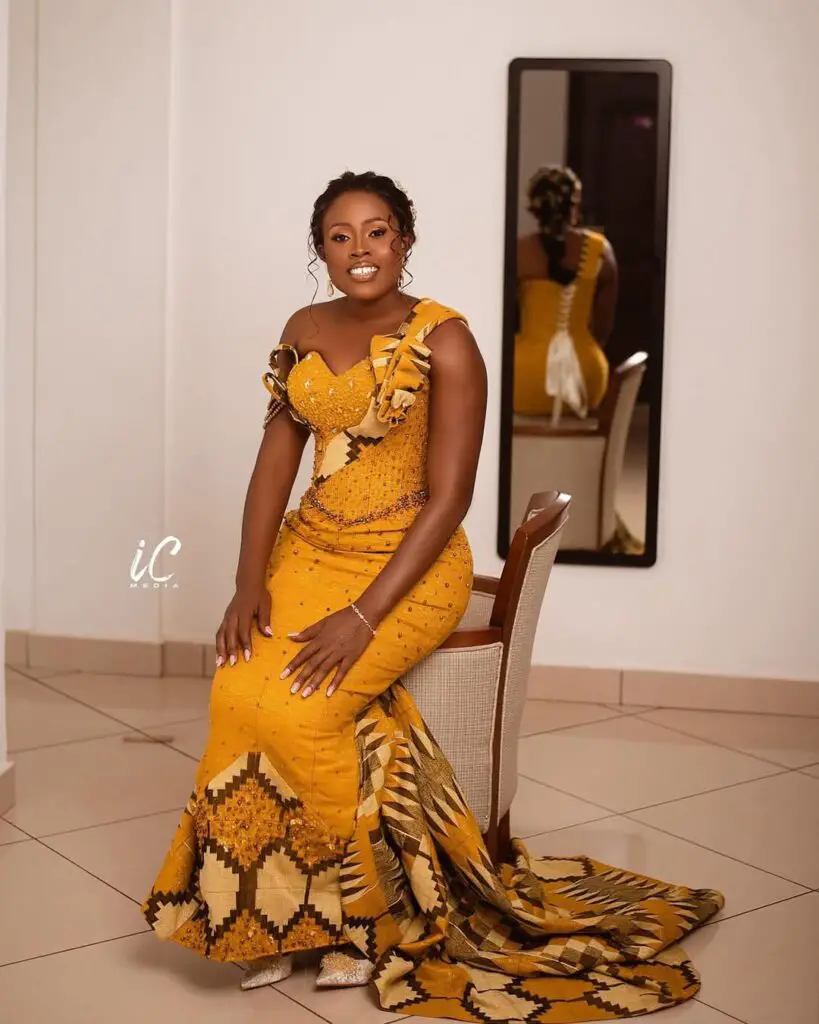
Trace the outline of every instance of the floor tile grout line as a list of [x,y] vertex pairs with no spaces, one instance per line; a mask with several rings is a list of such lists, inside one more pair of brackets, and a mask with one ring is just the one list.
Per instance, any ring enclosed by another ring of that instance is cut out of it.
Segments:
[[624,812],[592,802],[560,788],[551,783],[547,783],[519,771],[519,778],[524,778],[546,788],[549,788],[566,796],[607,812],[611,815],[616,815],[623,814]]
[[65,693],[57,687],[49,685],[46,681],[34,679],[32,681],[36,682],[52,692],[60,695],[80,705],[124,726],[129,730],[134,729],[137,731],[142,731],[137,727],[133,726],[121,719],[107,712],[100,709],[89,703],[78,698]]
[[[728,745],[687,731],[678,727],[656,722],[648,718],[643,718],[642,715],[646,715],[651,712],[639,712],[635,715],[649,724],[658,726],[668,730],[728,751],[752,758],[782,768],[792,770],[800,770],[757,754],[752,754],[745,750]],[[655,710],[673,710],[660,708]]]
[[616,813],[608,813],[602,816],[565,825],[528,835],[519,835],[515,837],[520,839],[525,843],[533,839],[537,839],[562,831],[574,828],[579,828],[584,826],[609,820],[612,818],[623,816]]
[[99,940],[45,953],[38,954],[31,957],[26,957],[16,960],[0,964],[0,971],[7,967],[36,960],[43,959],[82,949],[84,949],[141,935],[149,934],[151,930],[147,924],[145,928],[139,931],[122,935]]
[[296,1005],[312,1014],[317,1018],[325,1022],[325,1024],[334,1024],[331,1020],[319,1013],[314,1009],[301,1002],[293,996],[284,991],[275,983],[264,987],[266,987],[285,997]]
[[[126,730],[130,730],[145,733],[145,728],[158,729],[205,719],[208,715],[198,716],[194,718],[176,721],[172,723],[160,723],[149,726],[135,726],[75,696],[68,694],[56,687],[49,685],[48,681],[25,676],[29,680],[35,682],[49,690],[90,710],[112,721],[124,726]],[[155,679],[163,677],[143,677],[147,679]]]
[[519,735],[518,740],[521,741],[537,736],[545,735],[555,732],[568,730],[601,723],[606,721],[621,720],[627,717],[636,717],[643,712],[634,711],[626,712],[619,712],[615,711],[605,717],[598,719],[559,726],[524,735]]
[[712,919],[704,923],[698,930],[705,930],[755,913],[778,905],[796,900],[809,895],[814,895],[810,890],[809,890],[778,899],[744,911],[740,911],[735,914]]
[[605,806],[571,792],[564,790],[550,782],[546,782],[519,771],[519,777],[524,778],[576,800],[598,807],[609,812],[613,815],[628,816],[635,813],[660,807],[738,787],[759,782],[789,774],[793,774],[798,770],[792,769],[781,769],[780,771],[750,779],[742,780],[711,789],[700,791],[647,805],[643,805],[626,809],[617,809]]
[[175,812],[180,814],[185,810],[183,805],[163,810],[117,819],[109,820],[59,831],[38,836],[30,833],[17,824],[6,819],[2,819],[25,834],[29,839],[37,841],[72,834],[83,831],[110,826]]
[[8,754],[16,756],[41,750],[45,750],[97,740],[114,738],[118,736],[126,735],[131,731],[131,727],[127,727],[126,729],[118,730],[114,732],[100,734],[53,742],[30,747],[8,748]]
[[760,782],[790,774],[794,774],[795,770],[789,769],[782,769],[770,774],[726,784],[721,786],[699,791],[685,796],[676,797],[669,800],[659,801],[655,803],[627,809],[619,812],[626,815],[653,809],[695,798],[712,794],[735,788]]
[[[113,738],[126,735],[130,732],[142,732],[143,728],[129,725],[126,728],[113,732],[52,742],[30,747],[14,748],[9,748],[8,753],[16,755],[41,750],[91,741]],[[208,716],[197,716],[199,717],[143,727],[147,729],[154,730],[169,729],[177,726],[186,725],[208,720]]]
[[[635,717],[645,724],[694,739],[701,743],[726,750],[730,752],[756,760],[763,764],[790,771],[798,770],[740,750],[726,746],[674,727],[656,722],[641,716],[652,712],[644,711],[627,713],[619,713],[617,720],[627,717]],[[567,731],[573,729],[580,729],[607,721],[612,719],[602,719],[597,721],[593,721],[558,727],[547,732]],[[531,738],[528,736],[520,736],[518,742]],[[546,733],[539,733],[531,735],[542,735]]]
[[695,1001],[711,1009],[730,1020],[736,1021],[739,1024],[747,1024],[747,1022],[711,1004],[706,1002],[698,995],[694,997],[694,1001]]
[[686,837],[641,820],[632,815],[641,811],[671,804],[736,787],[742,785],[746,785],[787,774],[793,774],[792,769],[759,779],[747,780],[743,782],[730,784],[724,787],[671,800],[656,804],[624,811],[619,811],[596,804],[544,782],[522,774],[520,776],[547,788],[554,789],[562,794],[600,808],[610,813],[606,816],[566,826],[521,838],[525,840],[547,835],[551,832],[564,830],[566,828],[579,827],[585,824],[590,824],[594,821],[601,821],[611,817],[624,817],[638,824],[668,835],[735,862],[767,874],[803,888],[808,889],[804,884],[742,860],[738,858],[695,841]]
[[[819,714],[776,711],[756,711],[744,709],[707,708],[698,706],[670,705],[653,705],[651,710],[660,710],[694,712],[706,714],[721,715],[751,716],[759,718],[789,718],[814,721],[819,720]],[[647,710],[648,706],[643,709]]]
[[778,873],[743,860],[735,856],[713,848],[695,840],[670,831],[657,825],[642,821],[638,818],[632,817],[630,812],[626,812],[623,816],[636,823],[692,845],[699,848],[723,857],[734,862],[794,885],[799,886],[806,891],[796,895],[805,895],[810,888],[803,883],[779,874]]
[[88,868],[71,859],[68,855],[42,841],[41,839],[35,839],[38,844],[57,855],[93,878],[136,905],[141,907],[141,901],[131,896],[119,889],[111,883],[97,875]]

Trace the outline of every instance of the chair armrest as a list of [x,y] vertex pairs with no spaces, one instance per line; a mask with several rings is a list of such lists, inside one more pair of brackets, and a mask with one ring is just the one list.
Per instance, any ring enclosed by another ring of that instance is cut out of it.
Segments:
[[478,628],[455,629],[444,642],[437,647],[436,651],[457,649],[467,647],[486,646],[502,642],[502,631],[500,627],[482,627]]
[[494,595],[498,592],[499,578],[482,575],[474,575],[472,587],[473,591],[480,593]]

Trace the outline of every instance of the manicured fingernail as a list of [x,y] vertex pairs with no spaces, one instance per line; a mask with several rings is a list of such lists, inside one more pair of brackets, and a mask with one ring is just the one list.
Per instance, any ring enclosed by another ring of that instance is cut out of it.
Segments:
[[292,684],[290,691],[292,695],[298,692],[299,686],[299,685],[297,681]]
[[216,667],[219,668],[224,664],[224,660],[221,655],[216,657]]
[[268,637],[272,637],[273,636],[273,632],[270,626],[265,626],[263,631]]
[[288,638],[294,638],[298,636],[300,634],[297,632],[292,632],[287,634]]
[[291,671],[290,668],[285,668],[280,675],[280,679],[284,679],[289,675]]
[[302,693],[302,697],[305,698],[309,697],[312,693],[313,691],[312,689],[308,687]]
[[237,659],[235,654],[231,654],[229,659],[230,663],[231,666],[235,666],[236,662],[237,664]]
[[244,651],[244,656],[246,661],[249,661],[251,658],[251,649],[249,648],[245,648]]

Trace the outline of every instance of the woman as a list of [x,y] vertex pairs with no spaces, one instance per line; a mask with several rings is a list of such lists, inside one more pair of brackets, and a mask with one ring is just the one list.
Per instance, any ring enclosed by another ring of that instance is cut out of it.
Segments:
[[[457,624],[469,601],[473,561],[461,523],[470,502],[484,423],[487,377],[474,339],[461,315],[429,299],[410,299],[400,289],[415,235],[413,207],[404,192],[384,176],[346,174],[331,182],[314,207],[310,238],[342,298],[296,313],[288,322],[265,379],[272,394],[245,508],[236,593],[219,628],[209,736],[188,806],[143,912],[158,933],[214,959],[247,962],[243,988],[285,979],[295,950],[324,949],[318,985],[364,984],[372,976],[385,1010],[474,1021],[519,1019],[524,1003],[544,1021],[612,1018],[617,1007],[659,1008],[692,996],[698,987],[691,965],[665,948],[721,906],[719,893],[688,890],[617,872],[584,858],[532,861],[519,844],[517,865],[494,869],[453,774],[398,678],[439,644]],[[313,478],[297,509],[282,517],[308,434],[315,439]]]
[[528,186],[528,208],[538,221],[539,231],[518,241],[517,267],[520,331],[515,341],[514,412],[525,415],[546,415],[567,406],[580,418],[600,404],[607,389],[609,368],[603,349],[613,327],[617,297],[618,275],[613,249],[603,235],[578,227],[582,183],[569,168],[549,167],[539,170]]

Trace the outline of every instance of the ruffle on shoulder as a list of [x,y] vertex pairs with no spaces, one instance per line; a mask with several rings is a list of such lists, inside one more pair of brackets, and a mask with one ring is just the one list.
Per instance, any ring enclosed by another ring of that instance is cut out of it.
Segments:
[[393,426],[403,421],[428,377],[430,366],[428,359],[430,352],[428,347],[409,338],[389,338],[379,337],[374,340],[373,366],[376,379],[376,415],[379,422]]
[[281,343],[271,351],[269,359],[269,370],[262,375],[262,381],[270,396],[263,424],[264,430],[276,415],[286,408],[296,422],[307,425],[303,419],[295,412],[290,402],[287,389],[286,377],[282,376],[277,357],[280,352],[291,352],[295,359],[295,365],[300,361],[295,347]]
[[415,306],[397,333],[389,336],[376,335],[372,341],[371,359],[376,381],[375,398],[376,417],[379,422],[393,426],[404,421],[419,392],[423,389],[428,379],[430,368],[429,357],[432,351],[423,343],[431,332],[444,321],[456,318],[466,322],[461,314],[430,299],[422,299]]

